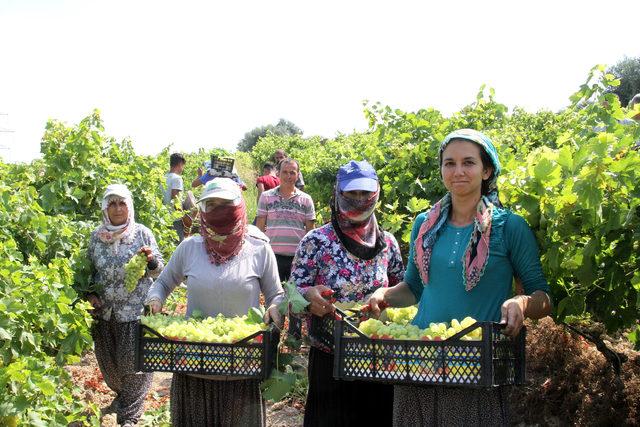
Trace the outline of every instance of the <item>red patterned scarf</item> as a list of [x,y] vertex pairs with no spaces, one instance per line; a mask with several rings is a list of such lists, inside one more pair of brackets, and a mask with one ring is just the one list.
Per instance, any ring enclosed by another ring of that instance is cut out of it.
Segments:
[[207,251],[211,262],[218,265],[222,264],[239,253],[242,247],[247,228],[246,206],[244,201],[241,197],[239,205],[230,204],[217,207],[212,212],[204,212],[200,211],[201,224],[201,228],[200,232],[204,239]]
[[336,192],[335,197],[337,208],[337,221],[342,232],[357,243],[370,249],[376,245],[378,229],[377,221],[374,212],[379,196],[379,190],[374,193],[366,200],[358,200],[344,197],[336,187]]

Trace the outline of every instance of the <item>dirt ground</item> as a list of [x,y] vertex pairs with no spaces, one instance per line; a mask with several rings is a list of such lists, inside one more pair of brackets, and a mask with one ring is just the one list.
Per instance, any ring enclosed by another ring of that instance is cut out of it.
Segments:
[[[105,427],[113,427],[117,426],[115,413],[108,413],[108,408],[115,395],[105,384],[97,364],[94,353],[90,352],[83,357],[80,363],[66,367],[77,385],[84,390],[83,394],[77,397],[88,403],[92,403],[102,410],[101,425]],[[275,427],[287,427],[302,426],[304,407],[300,402],[287,400],[287,401],[267,404],[267,425]],[[155,373],[152,388],[145,401],[145,413],[156,411],[160,408],[169,404],[169,396],[171,380],[171,373]]]

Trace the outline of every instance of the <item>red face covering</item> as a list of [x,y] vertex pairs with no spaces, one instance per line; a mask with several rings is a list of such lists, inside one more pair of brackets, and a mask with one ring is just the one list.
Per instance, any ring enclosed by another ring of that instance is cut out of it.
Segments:
[[207,251],[211,262],[219,265],[238,254],[242,246],[247,227],[246,208],[244,200],[241,198],[239,205],[225,205],[217,207],[210,212],[204,212],[200,211],[201,225],[201,234],[204,238]]

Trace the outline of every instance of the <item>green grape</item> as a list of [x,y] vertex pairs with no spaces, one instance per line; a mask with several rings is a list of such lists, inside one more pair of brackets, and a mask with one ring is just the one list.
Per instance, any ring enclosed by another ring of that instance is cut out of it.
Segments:
[[404,324],[408,324],[414,318],[417,313],[417,306],[409,306],[411,307],[393,308],[387,308],[386,310],[388,319],[395,323]]
[[[373,339],[426,340],[444,340],[456,334],[476,322],[473,318],[467,317],[460,322],[456,319],[451,320],[450,325],[444,322],[438,323],[431,323],[428,328],[422,329],[415,325],[408,323],[415,315],[414,307],[407,307],[399,309],[386,309],[392,310],[388,317],[391,322],[385,323],[379,320],[371,318],[361,322],[358,327],[360,331]],[[462,338],[464,340],[482,340],[482,332],[481,327],[473,330]]]
[[146,254],[142,253],[137,253],[126,263],[124,267],[125,271],[125,289],[129,292],[133,292],[136,287],[138,282],[144,275],[146,271],[147,262],[147,258]]
[[208,317],[203,319],[185,318],[181,316],[168,316],[156,314],[158,315],[144,316],[141,317],[141,323],[155,330],[163,336],[171,339],[195,342],[226,343],[231,343],[236,342],[259,331],[266,329],[267,325],[263,323],[255,323],[249,320],[247,316],[238,316],[231,318],[227,318],[220,314],[214,317]]

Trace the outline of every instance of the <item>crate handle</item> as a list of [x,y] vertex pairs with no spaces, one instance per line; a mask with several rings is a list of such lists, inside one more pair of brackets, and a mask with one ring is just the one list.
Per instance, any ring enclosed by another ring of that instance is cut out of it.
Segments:
[[148,330],[151,333],[155,335],[159,338],[170,342],[171,340],[168,339],[154,329],[148,326],[141,323],[140,324],[141,328],[144,329]]
[[358,334],[361,338],[372,339],[369,337],[358,329],[351,321],[347,320],[348,315],[342,310],[336,307],[336,311],[342,316],[341,322],[342,320],[348,327],[350,329],[354,332]]

